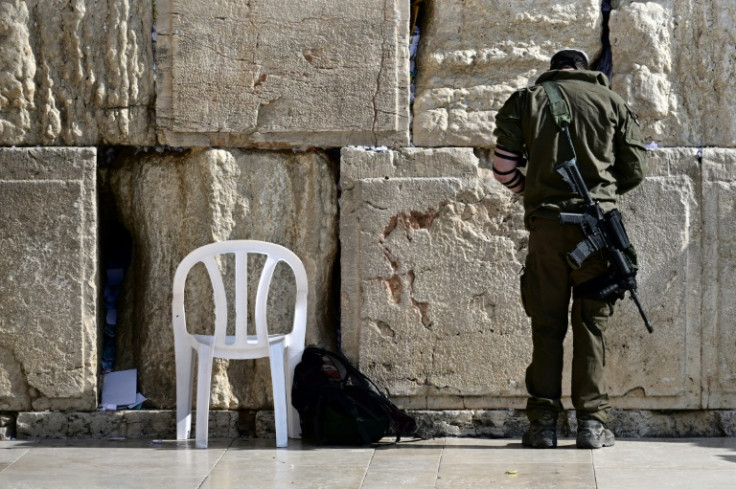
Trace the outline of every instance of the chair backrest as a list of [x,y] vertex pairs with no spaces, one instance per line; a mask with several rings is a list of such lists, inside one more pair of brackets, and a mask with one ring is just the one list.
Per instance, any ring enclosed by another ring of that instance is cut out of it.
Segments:
[[[174,276],[172,310],[175,336],[188,335],[184,301],[186,279],[190,271],[196,264],[201,263],[206,267],[214,293],[215,325],[212,346],[218,352],[217,356],[227,358],[253,358],[268,356],[268,336],[267,311],[268,295],[275,268],[280,261],[292,268],[296,284],[296,295],[294,309],[294,319],[291,331],[287,336],[287,345],[291,338],[297,344],[303,343],[305,334],[308,284],[306,272],[302,262],[293,252],[277,244],[252,240],[232,240],[209,244],[192,251],[181,261]],[[266,260],[263,266],[256,293],[254,315],[255,335],[248,335],[248,254],[266,255]],[[217,262],[218,256],[232,253],[235,259],[234,290],[233,298],[235,309],[234,335],[227,336],[228,314],[227,296],[222,274]]]

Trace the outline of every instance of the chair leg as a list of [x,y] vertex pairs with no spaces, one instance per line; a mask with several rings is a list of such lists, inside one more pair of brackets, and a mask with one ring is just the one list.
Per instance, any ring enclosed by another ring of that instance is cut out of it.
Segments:
[[194,371],[193,367],[194,355],[194,350],[188,345],[181,348],[177,348],[175,353],[176,375],[176,425],[177,439],[182,440],[190,438],[191,430],[192,398]]
[[303,352],[303,349],[295,349],[290,346],[287,350],[287,360],[288,364],[286,368],[286,372],[287,376],[286,381],[287,412],[288,412],[288,437],[296,439],[301,438],[301,429],[299,413],[292,405],[291,390],[293,383],[293,378],[295,367],[301,360]]
[[209,405],[212,371],[213,357],[211,349],[207,348],[202,348],[198,357],[197,393],[196,416],[196,424],[195,428],[196,434],[196,441],[195,443],[198,448],[207,448],[208,440],[208,427]]
[[282,340],[270,343],[270,362],[273,392],[276,439],[276,444],[277,448],[288,447],[287,401],[286,384],[287,377],[284,358],[285,356],[284,341]]

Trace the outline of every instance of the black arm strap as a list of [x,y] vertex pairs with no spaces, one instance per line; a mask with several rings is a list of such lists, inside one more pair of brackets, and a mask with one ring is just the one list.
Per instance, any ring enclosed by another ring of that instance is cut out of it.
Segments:
[[508,175],[518,171],[517,168],[507,171],[502,171],[498,170],[494,165],[492,168],[494,173],[500,175]]
[[518,169],[514,171],[516,171],[516,175],[509,181],[504,183],[505,186],[510,189],[515,187],[525,180],[525,177]]
[[523,161],[525,160],[524,156],[520,155],[516,155],[516,154],[512,155],[500,153],[498,151],[494,151],[494,155],[500,158],[506,159],[507,160],[519,162],[519,161]]

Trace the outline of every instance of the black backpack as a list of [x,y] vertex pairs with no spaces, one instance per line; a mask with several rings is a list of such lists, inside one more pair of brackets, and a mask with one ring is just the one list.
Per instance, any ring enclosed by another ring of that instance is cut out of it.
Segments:
[[311,439],[319,444],[344,445],[358,445],[374,443],[390,434],[395,435],[397,441],[403,436],[414,435],[417,428],[416,421],[393,404],[370,379],[353,366],[344,355],[310,345],[304,350],[301,362],[295,368],[292,390],[292,404],[299,413],[303,438]]

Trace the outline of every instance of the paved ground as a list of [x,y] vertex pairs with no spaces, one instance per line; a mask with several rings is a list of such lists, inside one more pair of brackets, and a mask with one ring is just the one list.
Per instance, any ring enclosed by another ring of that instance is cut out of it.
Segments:
[[736,488],[736,438],[652,439],[619,439],[614,447],[597,450],[577,450],[572,439],[563,439],[556,450],[532,450],[523,448],[517,439],[443,438],[381,445],[374,448],[344,448],[316,447],[293,440],[288,449],[276,449],[270,440],[211,440],[207,450],[193,449],[193,442],[149,440],[78,440],[0,441],[0,489],[15,488],[173,489],[288,488],[352,489],[399,488],[423,489],[526,488],[544,489],[559,488],[638,489],[691,488]]

